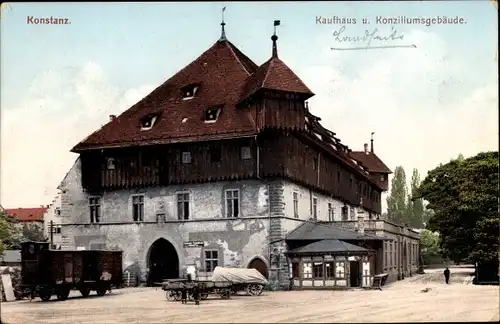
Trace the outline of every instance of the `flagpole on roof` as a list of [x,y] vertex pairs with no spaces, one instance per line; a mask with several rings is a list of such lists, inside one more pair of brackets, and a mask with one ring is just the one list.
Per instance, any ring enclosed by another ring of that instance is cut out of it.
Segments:
[[274,20],[274,33],[271,38],[272,42],[273,40],[272,56],[273,58],[277,58],[278,57],[277,50],[277,41],[278,37],[276,34],[276,26],[279,26],[280,24],[280,20]]
[[224,41],[228,39],[226,39],[225,30],[224,13],[224,12],[226,9],[226,7],[224,6],[221,13],[222,14],[221,31],[221,36],[219,40],[220,41]]

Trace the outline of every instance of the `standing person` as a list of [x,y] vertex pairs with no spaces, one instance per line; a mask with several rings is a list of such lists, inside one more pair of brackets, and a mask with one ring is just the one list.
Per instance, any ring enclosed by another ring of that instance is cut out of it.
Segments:
[[444,271],[444,275],[446,284],[450,283],[449,282],[450,275],[450,271],[447,266],[446,269]]
[[181,303],[183,304],[187,304],[187,289],[185,285],[183,285],[183,287],[181,291]]
[[200,303],[200,289],[198,284],[195,284],[193,288],[193,297],[195,301],[195,305],[199,305]]

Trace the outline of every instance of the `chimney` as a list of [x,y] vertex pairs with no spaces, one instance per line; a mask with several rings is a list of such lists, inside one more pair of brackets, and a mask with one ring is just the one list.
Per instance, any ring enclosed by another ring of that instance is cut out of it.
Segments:
[[364,145],[364,150],[365,154],[368,154],[368,145],[366,142]]
[[374,132],[372,132],[371,135],[371,153],[374,153],[374,146],[373,144],[374,140],[373,138]]
[[116,115],[109,115],[110,122],[111,121],[113,121],[116,117]]

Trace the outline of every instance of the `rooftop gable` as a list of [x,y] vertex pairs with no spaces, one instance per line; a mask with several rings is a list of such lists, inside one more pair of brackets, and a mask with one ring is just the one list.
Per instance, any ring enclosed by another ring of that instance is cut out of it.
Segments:
[[[77,152],[89,149],[167,143],[194,139],[200,140],[213,138],[219,139],[225,136],[250,135],[255,134],[255,124],[250,112],[236,109],[243,85],[248,77],[257,69],[257,65],[246,56],[230,42],[226,40],[219,40],[192,62],[178,72],[144,98],[130,108],[75,146],[72,151]],[[217,123],[204,123],[204,113],[208,107],[224,105]],[[157,116],[153,126],[146,129],[140,125],[146,116]],[[190,86],[197,87],[195,95],[190,98],[183,97],[183,90]]]
[[314,94],[294,72],[282,61],[277,57],[272,57],[262,65],[250,76],[246,82],[242,97],[242,101],[260,90],[260,89],[273,90],[304,94],[306,95],[305,99],[312,97]]
[[369,172],[374,172],[378,173],[391,174],[392,172],[382,161],[376,154],[372,152],[357,151],[353,151],[349,153],[353,158],[361,163],[366,167],[367,167]]

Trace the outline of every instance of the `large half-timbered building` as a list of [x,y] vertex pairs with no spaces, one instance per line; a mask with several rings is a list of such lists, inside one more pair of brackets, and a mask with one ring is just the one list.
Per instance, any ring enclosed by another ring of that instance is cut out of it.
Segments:
[[[381,220],[381,193],[387,189],[389,170],[371,149],[353,153],[332,131],[321,126],[319,118],[310,112],[307,102],[314,94],[278,56],[277,35],[272,35],[272,57],[259,66],[226,39],[223,24],[221,37],[206,51],[133,106],[118,116],[109,116],[111,121],[72,148],[80,157],[61,184],[61,217],[63,221],[63,248],[88,248],[103,247],[123,250],[127,278],[153,282],[180,276],[187,265],[196,265],[199,276],[209,276],[215,266],[254,267],[267,276],[274,287],[286,288],[292,281],[295,288],[327,286],[351,286],[367,284],[364,278],[377,273],[415,273],[418,259],[418,234],[396,226],[390,231],[386,221]],[[394,245],[394,255],[388,255],[388,245]],[[352,281],[347,276],[359,277]]]

